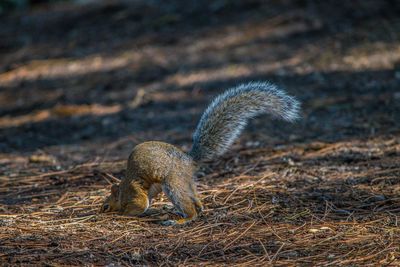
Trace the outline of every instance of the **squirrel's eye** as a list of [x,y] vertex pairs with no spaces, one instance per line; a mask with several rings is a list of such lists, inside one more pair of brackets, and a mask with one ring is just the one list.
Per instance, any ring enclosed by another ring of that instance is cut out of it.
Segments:
[[102,208],[103,212],[105,212],[109,211],[110,206],[108,205],[110,204],[104,204]]

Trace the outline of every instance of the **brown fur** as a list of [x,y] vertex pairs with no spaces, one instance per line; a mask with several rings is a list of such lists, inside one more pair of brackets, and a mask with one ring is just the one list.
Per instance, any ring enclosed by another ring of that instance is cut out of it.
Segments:
[[193,177],[195,166],[191,157],[174,146],[166,143],[152,141],[139,144],[133,150],[128,160],[126,177],[121,181],[120,185],[113,185],[110,196],[105,201],[100,211],[105,212],[117,211],[125,215],[130,215],[135,216],[144,213],[149,206],[153,198],[163,191],[178,210],[185,218],[171,223],[183,223],[196,218],[198,214],[202,209],[202,205],[197,193]]

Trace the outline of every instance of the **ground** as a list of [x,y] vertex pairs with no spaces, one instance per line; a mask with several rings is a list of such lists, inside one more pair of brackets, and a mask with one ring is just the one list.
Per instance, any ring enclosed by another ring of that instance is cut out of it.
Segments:
[[[366,0],[348,1],[257,1],[120,1],[114,0],[45,5],[0,17],[0,201],[0,262],[4,265],[122,265],[210,265],[339,266],[400,266],[400,33],[399,2]],[[125,161],[134,145],[147,140],[162,140],[176,145],[187,151],[191,143],[191,134],[202,112],[212,97],[235,84],[255,80],[269,80],[284,88],[302,102],[302,119],[292,125],[264,115],[254,119],[230,151],[220,158],[203,164],[196,174],[205,209],[201,217],[188,225],[169,227],[159,225],[157,218],[171,218],[175,216],[169,202],[163,195],[154,204],[154,215],[139,218],[123,217],[116,214],[98,214],[98,208],[110,189],[110,184],[124,177]]]

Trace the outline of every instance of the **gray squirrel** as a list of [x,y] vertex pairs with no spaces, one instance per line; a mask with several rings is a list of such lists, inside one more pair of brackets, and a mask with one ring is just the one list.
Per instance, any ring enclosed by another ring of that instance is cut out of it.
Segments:
[[126,176],[119,185],[115,184],[111,186],[111,193],[105,200],[99,212],[118,212],[125,215],[135,216],[143,214],[149,207],[153,198],[163,191],[171,201],[182,217],[181,219],[163,221],[164,225],[184,224],[196,218],[203,208],[196,189],[196,184],[193,178],[197,164],[205,160],[211,160],[227,151],[232,144],[239,136],[245,127],[249,119],[263,113],[268,113],[277,118],[292,122],[299,118],[300,102],[273,84],[266,82],[250,82],[230,89],[215,98],[204,112],[193,135],[193,144],[191,150],[187,153],[168,143],[153,141],[144,142],[135,146],[128,159]]

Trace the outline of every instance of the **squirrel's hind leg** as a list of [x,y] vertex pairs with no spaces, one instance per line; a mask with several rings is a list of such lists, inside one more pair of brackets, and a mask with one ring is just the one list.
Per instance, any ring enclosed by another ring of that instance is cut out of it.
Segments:
[[167,225],[184,224],[191,221],[195,219],[202,210],[202,206],[201,202],[198,198],[197,192],[195,191],[195,187],[188,181],[182,181],[174,182],[174,180],[163,183],[162,187],[164,192],[168,197],[180,214],[184,215],[183,218],[176,220],[169,220],[162,223],[163,225]]
[[203,210],[203,206],[201,201],[197,192],[196,185],[194,182],[190,184],[192,193],[193,195],[192,199],[194,203],[196,210],[196,211],[199,215]]

